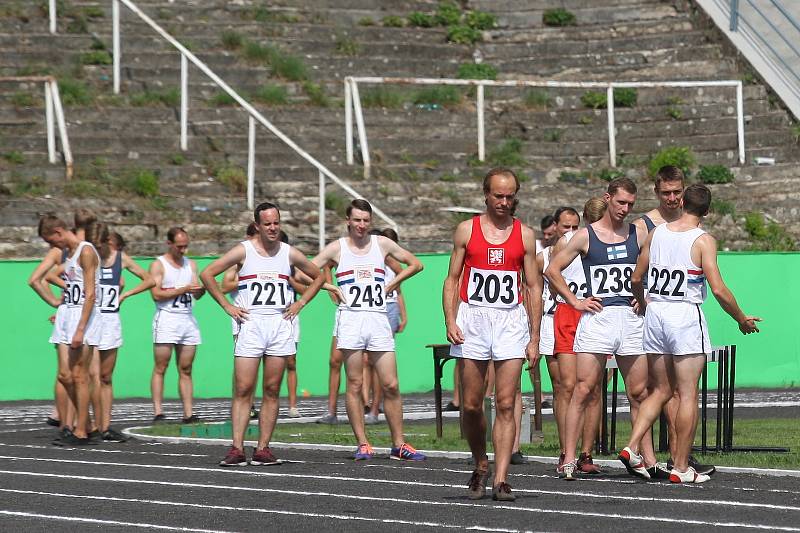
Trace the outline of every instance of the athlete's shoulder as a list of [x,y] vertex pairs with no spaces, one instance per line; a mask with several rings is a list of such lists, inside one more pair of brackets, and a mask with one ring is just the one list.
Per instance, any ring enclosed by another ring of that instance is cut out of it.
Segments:
[[472,217],[459,223],[454,233],[454,240],[455,244],[459,245],[466,245],[470,239],[472,235],[472,231],[475,217]]

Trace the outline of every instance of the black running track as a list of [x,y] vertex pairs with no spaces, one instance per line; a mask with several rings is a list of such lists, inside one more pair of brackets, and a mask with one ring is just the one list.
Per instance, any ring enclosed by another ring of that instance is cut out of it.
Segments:
[[[510,483],[518,497],[515,503],[500,504],[488,498],[476,502],[466,499],[465,486],[472,468],[463,460],[434,458],[422,463],[402,463],[381,457],[354,464],[347,452],[276,450],[284,465],[223,469],[216,466],[226,447],[195,444],[158,444],[136,441],[79,448],[63,448],[50,445],[55,430],[40,424],[49,407],[42,404],[0,404],[0,531],[48,531],[68,529],[76,531],[284,531],[416,531],[466,529],[481,531],[563,531],[586,530],[621,531],[750,530],[760,529],[800,531],[800,478],[720,472],[703,486],[684,486],[634,480],[616,468],[602,478],[566,482],[555,477],[552,465],[537,463],[511,467]],[[130,425],[142,425],[135,418],[147,417],[140,404],[130,410]],[[204,403],[206,412],[225,404]]]

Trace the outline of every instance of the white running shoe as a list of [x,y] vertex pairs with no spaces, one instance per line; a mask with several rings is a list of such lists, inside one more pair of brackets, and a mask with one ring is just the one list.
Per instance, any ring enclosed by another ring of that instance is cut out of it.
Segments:
[[300,414],[299,410],[295,407],[290,407],[288,410],[288,417],[291,418],[300,418]]
[[644,463],[643,457],[632,451],[629,447],[625,447],[618,456],[618,458],[624,465],[629,473],[638,477],[645,479],[650,479],[650,475]]
[[710,480],[710,476],[697,473],[692,467],[688,467],[687,472],[681,472],[674,468],[672,470],[669,478],[672,483],[703,483]]
[[577,480],[577,474],[576,476],[577,468],[577,461],[573,460],[573,461],[565,463],[562,465],[563,476],[565,480],[572,481]]

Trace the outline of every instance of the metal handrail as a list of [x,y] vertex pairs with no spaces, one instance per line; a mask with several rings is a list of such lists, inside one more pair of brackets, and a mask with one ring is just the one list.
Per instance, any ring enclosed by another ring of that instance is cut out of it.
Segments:
[[67,180],[72,178],[74,168],[72,155],[57,80],[52,76],[16,76],[14,77],[0,77],[0,82],[20,82],[43,83],[45,99],[46,132],[49,162],[54,165],[57,161],[56,156],[56,131],[55,126],[57,122],[58,134],[61,144],[63,157],[65,165],[65,176]]
[[345,90],[345,133],[347,164],[354,165],[353,142],[353,116],[354,114],[360,144],[365,176],[369,176],[371,163],[363,114],[357,83],[477,86],[477,102],[478,160],[485,161],[484,87],[534,87],[557,88],[604,88],[607,92],[609,163],[611,167],[616,167],[616,141],[614,103],[614,88],[645,88],[668,87],[686,88],[695,87],[735,87],[737,104],[737,133],[739,164],[745,164],[743,88],[741,80],[703,81],[626,82],[578,82],[511,80],[470,80],[446,78],[353,77],[344,78]]
[[[320,250],[325,244],[325,187],[327,178],[340,187],[353,198],[364,198],[361,195],[316,159],[305,151],[276,127],[190,51],[156,23],[130,0],[112,0],[112,24],[113,90],[116,95],[120,93],[120,75],[121,55],[119,2],[123,4],[154,30],[165,40],[181,53],[180,145],[181,151],[188,150],[188,63],[191,62],[247,112],[249,116],[248,132],[247,197],[248,208],[252,209],[254,204],[255,156],[255,122],[259,123],[319,171],[319,219],[318,238]],[[373,212],[397,231],[400,226],[373,203]],[[55,34],[55,0],[50,0],[51,32]]]

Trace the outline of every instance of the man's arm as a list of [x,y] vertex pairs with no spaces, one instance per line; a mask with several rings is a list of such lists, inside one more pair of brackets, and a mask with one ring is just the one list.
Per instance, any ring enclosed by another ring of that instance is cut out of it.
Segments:
[[228,315],[239,321],[246,320],[248,313],[245,309],[232,305],[225,297],[222,290],[215,280],[216,276],[233,266],[243,262],[246,254],[243,244],[238,244],[222,256],[212,262],[201,272],[199,277],[206,289],[212,297]]
[[163,266],[160,261],[156,259],[151,264],[148,270],[154,281],[154,286],[150,289],[153,300],[158,301],[171,300],[183,294],[190,292],[193,287],[189,285],[183,287],[173,288],[162,288],[164,272]]
[[140,266],[129,256],[125,252],[119,251],[122,255],[122,267],[126,269],[139,278],[141,282],[129,290],[122,293],[119,299],[119,305],[121,305],[124,300],[134,295],[141,293],[154,287],[155,286],[155,282],[152,276]]
[[576,233],[561,251],[551,257],[549,265],[544,274],[548,278],[550,291],[559,294],[565,301],[576,309],[582,311],[598,312],[603,309],[599,299],[592,297],[580,300],[570,291],[561,271],[568,266],[579,254],[584,253],[588,250],[588,231],[584,228]]
[[649,251],[652,238],[652,234],[649,234],[645,240],[640,249],[635,269],[631,276],[631,282],[633,295],[637,304],[636,309],[639,315],[644,316],[647,304],[644,289],[644,278],[647,274],[649,266]]
[[223,277],[220,283],[220,288],[223,294],[228,294],[236,290],[238,286],[238,275],[239,265],[235,265],[230,267],[224,271]]
[[326,280],[325,276],[320,272],[320,268],[306,258],[304,254],[297,249],[292,247],[289,254],[290,263],[296,270],[303,273],[312,280],[312,281],[304,291],[302,297],[293,303],[284,313],[284,318],[291,318],[297,315],[304,306],[316,296]]
[[525,255],[523,261],[523,270],[525,290],[525,296],[523,300],[528,315],[530,338],[526,351],[526,356],[529,367],[533,368],[537,365],[541,355],[539,351],[540,329],[543,307],[542,295],[543,291],[543,279],[541,273],[541,265],[537,265],[537,259],[535,239],[535,234],[531,228],[523,226],[522,236],[525,249]]
[[756,322],[760,322],[762,318],[747,315],[741,310],[733,294],[722,280],[717,261],[717,242],[710,234],[704,234],[695,241],[693,247],[697,247],[700,254],[700,259],[699,263],[710,287],[712,293],[723,309],[727,313],[738,323],[740,331],[745,335],[759,331]]
[[400,320],[397,333],[403,332],[407,324],[407,313],[405,301],[401,290],[398,286],[397,293],[397,300]]
[[81,314],[74,334],[70,344],[70,348],[77,349],[83,345],[85,332],[95,304],[96,298],[96,272],[99,265],[98,256],[92,247],[88,246],[84,246],[78,260],[80,266],[83,272],[84,300],[81,310]]
[[61,298],[56,297],[45,281],[45,279],[49,271],[60,263],[61,254],[61,250],[57,248],[51,248],[40,263],[31,274],[28,280],[28,284],[40,298],[53,307],[58,307],[61,303]]
[[448,268],[448,273],[444,281],[443,289],[442,302],[448,341],[452,344],[463,344],[464,340],[463,333],[456,323],[458,303],[458,293],[460,277],[463,270],[467,244],[471,234],[472,222],[468,220],[459,224],[454,234],[454,244]]
[[190,265],[192,272],[192,279],[190,291],[189,291],[195,300],[199,300],[205,294],[205,290],[199,281],[197,271],[197,266],[195,260],[190,260]]
[[386,256],[389,256],[402,263],[409,265],[396,274],[396,276],[385,288],[387,294],[397,289],[402,282],[422,271],[424,267],[417,257],[409,251],[403,248],[390,239],[381,236],[378,241],[384,251]]

